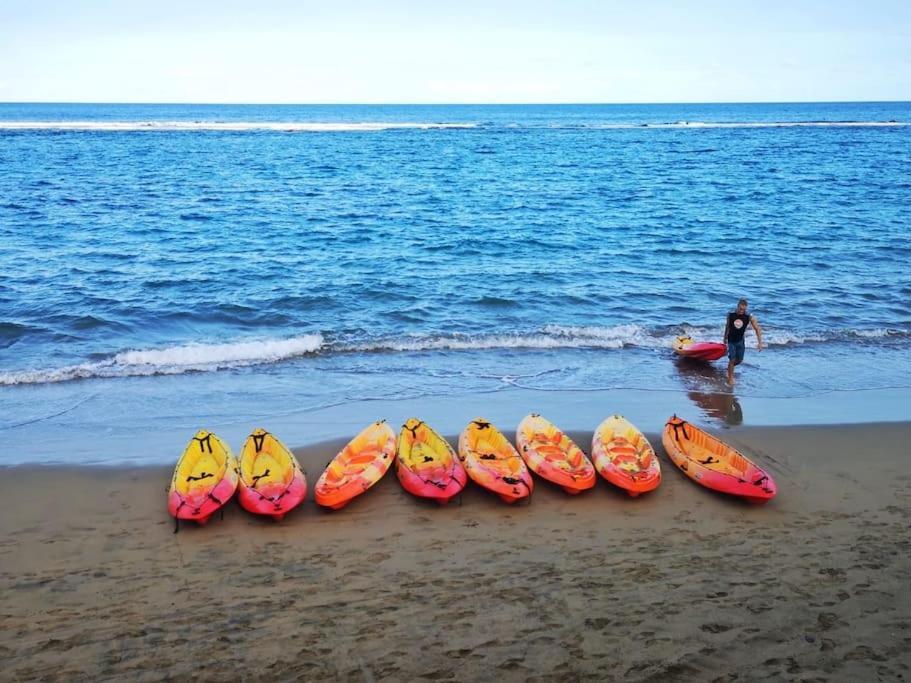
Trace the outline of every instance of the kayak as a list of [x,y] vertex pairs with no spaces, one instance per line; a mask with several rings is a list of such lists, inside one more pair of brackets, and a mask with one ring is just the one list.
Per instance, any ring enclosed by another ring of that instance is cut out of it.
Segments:
[[201,429],[191,439],[176,465],[168,493],[168,511],[177,520],[192,520],[202,525],[208,521],[212,514],[224,506],[234,494],[238,483],[237,462],[228,445],[211,432]]
[[691,479],[706,488],[741,497],[754,503],[763,503],[776,496],[777,488],[772,476],[734,448],[675,415],[667,421],[663,434],[663,444],[672,461]]
[[632,424],[620,415],[614,415],[604,420],[594,432],[592,444],[592,455],[598,472],[609,482],[625,490],[631,497],[656,489],[661,481],[660,463],[646,437]]
[[394,432],[384,420],[369,425],[345,446],[329,464],[318,480],[314,489],[316,504],[336,510],[345,506],[354,498],[370,489],[374,485],[386,474],[396,455],[396,438]]
[[584,490],[592,488],[597,481],[594,466],[581,449],[567,436],[551,422],[537,414],[531,414],[524,418],[517,429],[516,442],[519,451],[528,467],[536,474],[560,487],[569,494],[577,494]]
[[467,482],[467,473],[449,443],[428,425],[416,418],[410,418],[403,425],[398,438],[396,464],[396,474],[404,489],[415,496],[432,499],[441,504],[446,503],[461,492]]
[[685,336],[678,336],[674,343],[674,349],[677,354],[682,357],[706,361],[714,361],[723,357],[727,352],[727,347],[724,343],[708,342],[696,342],[691,337]]
[[240,505],[250,512],[269,516],[279,521],[292,509],[300,504],[306,496],[307,486],[305,477],[296,458],[275,436],[259,427],[248,436],[241,450],[239,461],[239,481],[238,494]]
[[460,435],[458,455],[469,477],[479,485],[496,494],[505,502],[512,503],[531,495],[534,485],[531,475],[524,461],[506,437],[488,421],[478,417],[468,424]]

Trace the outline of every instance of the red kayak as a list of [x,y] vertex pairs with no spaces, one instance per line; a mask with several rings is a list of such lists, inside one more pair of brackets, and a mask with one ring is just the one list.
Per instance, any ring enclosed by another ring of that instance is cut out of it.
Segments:
[[674,349],[677,354],[683,357],[706,361],[714,361],[723,357],[727,351],[726,345],[722,343],[706,342],[695,342],[691,337],[685,336],[678,336],[674,344]]
[[753,503],[764,503],[776,496],[777,488],[770,474],[741,453],[713,436],[674,415],[666,424],[662,437],[664,447],[671,460],[693,481],[709,489],[741,497]]

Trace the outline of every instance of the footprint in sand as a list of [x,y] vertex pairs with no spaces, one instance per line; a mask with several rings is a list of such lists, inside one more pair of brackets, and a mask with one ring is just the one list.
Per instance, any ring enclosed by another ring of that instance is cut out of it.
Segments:
[[726,625],[715,623],[708,623],[700,625],[700,629],[706,632],[711,633],[722,633],[728,631],[731,627]]
[[820,629],[825,631],[830,629],[838,622],[839,618],[837,614],[828,612],[823,612],[818,615],[817,621]]

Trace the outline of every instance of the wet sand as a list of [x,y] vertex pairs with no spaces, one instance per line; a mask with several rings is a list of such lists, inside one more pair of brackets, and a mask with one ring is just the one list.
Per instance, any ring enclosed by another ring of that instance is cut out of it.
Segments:
[[[697,487],[662,458],[664,481],[656,493],[633,500],[601,481],[593,491],[572,498],[538,480],[532,504],[512,507],[470,484],[461,503],[441,508],[408,496],[391,472],[376,488],[340,512],[323,512],[310,500],[279,524],[253,517],[231,502],[223,518],[203,527],[185,524],[176,536],[164,505],[171,468],[112,469],[19,467],[2,470],[3,515],[0,519],[0,680],[320,679],[595,680],[907,680],[911,675],[911,469],[908,464],[911,423],[828,427],[740,428],[719,434],[773,472],[780,495],[765,507],[753,507]],[[340,443],[298,449],[311,486]],[[574,435],[588,452],[590,432]],[[662,456],[659,436],[649,435]]]

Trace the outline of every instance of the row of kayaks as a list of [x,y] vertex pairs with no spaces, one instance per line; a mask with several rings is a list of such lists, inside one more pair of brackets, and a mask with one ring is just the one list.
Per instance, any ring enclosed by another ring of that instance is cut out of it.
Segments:
[[[376,484],[393,465],[404,489],[415,496],[446,503],[461,492],[470,479],[509,504],[530,497],[534,488],[533,473],[574,495],[595,486],[597,474],[634,497],[656,489],[661,481],[661,464],[647,438],[628,420],[616,414],[603,421],[593,433],[591,459],[562,431],[539,414],[524,417],[516,432],[516,446],[487,419],[473,419],[460,434],[457,452],[425,422],[411,417],[397,435],[384,420],[369,425],[330,461],[314,486],[316,504],[338,510]],[[191,440],[176,465],[168,494],[168,508],[172,517],[204,523],[236,494],[245,510],[280,520],[307,497],[307,477],[292,452],[265,429],[256,429],[246,440],[237,459],[228,445],[213,433],[201,429]],[[662,442],[672,462],[691,479],[704,487],[762,503],[776,495],[776,487],[770,475],[734,448],[675,415],[665,425]]]

